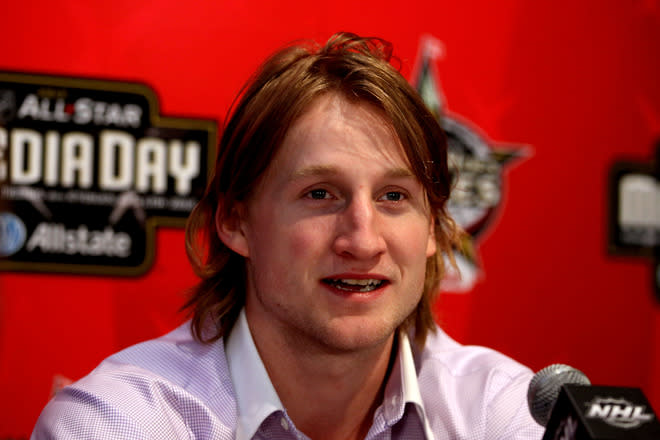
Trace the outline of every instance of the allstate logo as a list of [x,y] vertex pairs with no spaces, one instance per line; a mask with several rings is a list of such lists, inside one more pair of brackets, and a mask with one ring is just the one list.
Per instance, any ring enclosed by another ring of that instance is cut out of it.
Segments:
[[0,257],[4,257],[12,255],[21,249],[25,243],[27,234],[25,225],[17,216],[11,213],[4,212],[0,212]]

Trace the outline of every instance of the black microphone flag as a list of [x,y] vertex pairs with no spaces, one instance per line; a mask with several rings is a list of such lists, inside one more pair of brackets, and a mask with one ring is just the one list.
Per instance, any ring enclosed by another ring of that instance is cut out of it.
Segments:
[[528,400],[530,411],[537,422],[546,428],[543,440],[617,440],[621,439],[638,440],[660,440],[660,424],[648,400],[639,388],[607,386],[592,386],[586,376],[578,370],[565,365],[556,364],[545,368],[537,373],[531,382],[528,392]]
[[637,440],[648,439],[660,440],[660,425],[648,401],[641,390],[637,388],[564,384],[562,386],[548,422],[543,440],[576,439],[574,440],[619,439]]

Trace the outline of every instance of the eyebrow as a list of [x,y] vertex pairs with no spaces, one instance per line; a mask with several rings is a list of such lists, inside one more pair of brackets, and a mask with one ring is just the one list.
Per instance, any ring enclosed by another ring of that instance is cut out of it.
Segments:
[[[292,179],[296,179],[308,177],[314,177],[335,175],[339,173],[339,169],[332,165],[314,165],[295,170],[292,174]],[[385,177],[390,178],[415,178],[415,176],[410,169],[401,167],[399,167],[390,169],[386,172]]]

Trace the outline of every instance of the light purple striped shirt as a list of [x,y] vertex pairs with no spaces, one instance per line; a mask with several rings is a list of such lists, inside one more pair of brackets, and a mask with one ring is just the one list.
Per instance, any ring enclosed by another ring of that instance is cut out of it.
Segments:
[[[212,344],[202,344],[193,340],[188,322],[165,336],[130,347],[108,358],[86,377],[60,391],[42,412],[32,435],[32,439],[306,439],[286,413],[269,381],[253,343],[245,319],[241,316],[226,345],[222,339]],[[405,336],[400,337],[399,352],[386,386],[384,400],[375,413],[367,440],[402,439],[522,439],[539,440],[544,432],[530,417],[526,402],[526,391],[533,372],[504,355],[483,347],[459,345],[438,328],[436,333],[430,333],[423,351],[417,352]],[[237,399],[236,389],[242,394]]]

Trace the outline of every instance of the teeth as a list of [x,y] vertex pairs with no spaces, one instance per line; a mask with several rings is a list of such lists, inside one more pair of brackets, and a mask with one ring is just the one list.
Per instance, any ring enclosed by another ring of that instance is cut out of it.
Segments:
[[333,279],[327,281],[337,288],[341,290],[356,292],[368,292],[374,290],[384,284],[384,280],[370,279]]
[[358,280],[352,279],[341,279],[340,282],[346,284],[352,285],[367,286],[367,285],[379,283],[379,280],[371,279]]

